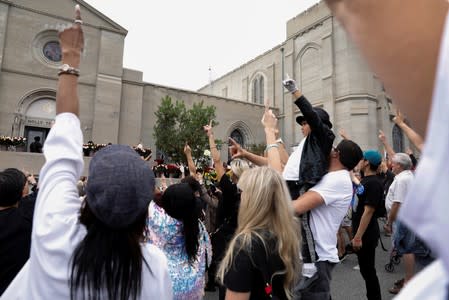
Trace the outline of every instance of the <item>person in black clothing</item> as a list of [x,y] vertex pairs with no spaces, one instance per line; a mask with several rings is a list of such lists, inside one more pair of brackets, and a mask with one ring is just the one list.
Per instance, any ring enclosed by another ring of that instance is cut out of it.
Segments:
[[[246,160],[240,159],[235,159],[231,161],[231,168],[232,174],[230,177],[225,174],[225,169],[216,146],[212,128],[212,121],[203,127],[208,137],[211,154],[213,160],[219,183],[219,187],[222,192],[222,196],[218,205],[217,214],[216,230],[212,235],[212,242],[214,250],[214,258],[218,261],[220,261],[237,227],[237,218],[240,202],[240,192],[237,187],[237,183],[240,177],[245,171],[249,169],[249,164]],[[223,286],[220,286],[219,291],[219,299],[224,300],[226,291]]]
[[[11,168],[0,172],[0,297],[10,283],[21,269],[29,257],[31,244],[32,221],[37,191],[28,196],[28,181],[25,175],[21,171]],[[31,174],[29,181],[33,179]]]
[[353,248],[357,256],[361,274],[365,281],[368,300],[377,300],[381,299],[381,295],[380,286],[375,267],[375,252],[380,235],[379,228],[375,214],[376,209],[380,206],[383,198],[383,185],[381,179],[377,176],[377,172],[382,160],[381,154],[375,150],[369,150],[364,152],[364,157],[360,164],[360,169],[364,176],[361,181],[365,191],[357,196],[359,200],[356,206],[353,206],[352,219],[353,232],[355,233],[352,243]]
[[42,147],[43,147],[41,143],[40,142],[40,138],[39,136],[35,136],[34,139],[34,143],[33,141],[30,145],[30,152],[38,153],[42,153]]
[[299,227],[293,212],[287,186],[278,172],[268,167],[257,167],[244,172],[240,178],[238,185],[241,190],[241,200],[238,215],[238,226],[234,236],[231,241],[218,271],[218,276],[226,287],[226,299],[255,299],[259,300],[276,298],[281,299],[291,299],[293,286],[299,274]]

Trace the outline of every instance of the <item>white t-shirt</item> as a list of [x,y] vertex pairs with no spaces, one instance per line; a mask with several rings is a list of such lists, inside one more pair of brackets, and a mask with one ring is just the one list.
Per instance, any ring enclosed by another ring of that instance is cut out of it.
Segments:
[[310,226],[314,237],[315,245],[315,249],[318,256],[318,261],[327,261],[336,263],[339,262],[337,247],[337,233],[343,219],[346,214],[352,198],[353,189],[350,174],[347,170],[340,170],[327,173],[310,191],[317,192],[323,199],[325,203],[311,210]]
[[305,141],[307,137],[306,137],[302,139],[302,140],[291,155],[289,157],[282,174],[284,179],[290,181],[295,181],[299,180],[299,171],[301,159],[302,154]]
[[[68,282],[71,268],[70,261],[75,248],[86,235],[86,228],[78,222],[78,216],[81,204],[76,184],[83,168],[82,143],[82,133],[80,129],[80,121],[74,114],[64,113],[56,116],[55,123],[50,132],[43,149],[46,161],[40,173],[40,189],[36,203],[33,222],[32,241],[30,258],[1,297],[1,299],[70,299],[70,290]],[[142,264],[142,282],[141,299],[172,299],[171,282],[168,271],[167,261],[164,254],[154,246],[142,244],[142,253],[151,270],[146,267],[145,263]]]
[[388,191],[385,201],[385,205],[387,212],[390,212],[393,202],[404,203],[405,199],[411,183],[413,182],[414,176],[411,170],[405,170],[400,173],[396,175]]

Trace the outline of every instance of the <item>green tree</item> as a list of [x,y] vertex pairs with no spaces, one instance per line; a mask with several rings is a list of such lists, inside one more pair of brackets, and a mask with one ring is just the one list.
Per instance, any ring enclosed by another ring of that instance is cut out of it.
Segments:
[[[191,109],[186,108],[184,102],[177,100],[173,103],[171,97],[167,96],[162,99],[157,111],[155,113],[157,119],[154,129],[154,137],[156,141],[156,147],[165,154],[170,162],[186,162],[183,150],[186,142],[189,144],[192,150],[192,156],[195,161],[203,157],[204,150],[209,148],[208,138],[203,130],[203,125],[207,124],[215,118],[215,106],[204,106],[204,102],[194,103]],[[214,120],[212,126],[219,125]],[[221,144],[221,141],[217,140],[217,144]]]

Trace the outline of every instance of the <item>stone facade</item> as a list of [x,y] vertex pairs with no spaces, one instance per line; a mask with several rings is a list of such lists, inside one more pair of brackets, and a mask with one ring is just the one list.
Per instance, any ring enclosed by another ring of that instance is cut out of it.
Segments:
[[[91,140],[97,143],[115,143],[135,145],[140,142],[156,151],[152,128],[155,124],[155,112],[163,97],[168,96],[175,100],[183,100],[188,108],[195,102],[204,101],[205,105],[212,105],[216,106],[218,126],[214,129],[217,139],[226,140],[235,129],[240,133],[245,144],[263,143],[265,134],[260,129],[260,120],[264,109],[263,105],[244,102],[207,94],[146,83],[142,81],[143,76],[142,72],[123,68],[123,57],[124,41],[127,31],[83,1],[78,1],[82,7],[84,25],[85,43],[79,78],[80,118],[85,142]],[[72,22],[73,1],[61,0],[56,4],[52,1],[15,0],[11,1],[0,0],[0,135],[26,136],[29,144],[37,134],[44,141],[55,115],[55,103],[57,80],[57,73],[60,62],[49,59],[44,53],[48,43],[57,41],[57,30]],[[0,169],[13,166],[27,167],[37,171],[44,162],[33,154],[25,160],[23,155],[8,155],[4,152],[0,152]],[[223,146],[222,155],[226,155],[227,149]]]
[[294,146],[302,139],[300,128],[295,122],[296,116],[300,114],[289,93],[282,87],[281,82],[286,74],[295,79],[304,94],[314,106],[322,107],[328,112],[334,125],[334,131],[344,128],[350,137],[359,143],[363,149],[373,148],[380,149],[378,138],[378,130],[383,129],[391,143],[393,124],[390,119],[394,113],[391,102],[383,89],[382,84],[370,70],[340,25],[333,17],[323,1],[287,22],[286,41],[200,89],[199,92],[222,95],[225,90],[228,97],[245,102],[259,101],[254,92],[258,87],[258,78],[263,77],[264,86],[260,92],[279,110],[280,114],[282,136],[287,145]]
[[[296,79],[302,91],[314,105],[322,107],[329,112],[336,133],[342,128],[365,149],[381,147],[377,138],[378,129],[383,129],[391,141],[393,131],[391,102],[383,90],[381,83],[369,69],[340,26],[332,16],[322,1],[286,23],[286,41],[194,92],[142,82],[143,72],[123,68],[124,41],[127,31],[83,1],[78,1],[82,7],[84,24],[85,44],[79,81],[80,117],[85,142],[91,140],[97,143],[117,143],[134,145],[140,142],[156,151],[153,138],[154,114],[162,98],[168,96],[185,102],[188,107],[202,99],[206,105],[216,105],[218,126],[214,130],[218,139],[225,140],[236,131],[246,145],[264,143],[264,133],[260,125],[264,99],[271,99],[271,105],[279,116],[281,134],[287,146],[294,147],[302,138],[300,128],[295,122],[295,117],[300,113],[281,83],[284,73]],[[57,40],[57,30],[72,22],[73,1],[61,0],[57,2],[46,0],[0,0],[0,135],[26,136],[31,143],[33,136],[40,135],[44,141],[54,117],[58,62],[46,57],[54,55],[51,43]],[[18,161],[11,160],[0,152],[0,168],[17,165]],[[43,161],[26,159],[28,163],[35,161],[31,168],[38,169]],[[405,146],[399,134],[395,144]],[[222,154],[227,155],[225,147]]]

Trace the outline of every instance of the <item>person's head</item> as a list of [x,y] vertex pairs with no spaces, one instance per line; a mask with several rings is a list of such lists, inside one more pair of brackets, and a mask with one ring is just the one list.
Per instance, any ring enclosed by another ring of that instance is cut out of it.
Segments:
[[234,183],[238,182],[240,177],[245,171],[250,169],[250,166],[247,160],[241,159],[233,159],[230,164],[230,166],[232,173],[232,179]]
[[41,139],[40,136],[35,136],[34,139],[35,142],[40,142]]
[[200,197],[199,196],[201,190],[201,186],[197,179],[194,177],[189,175],[182,179],[181,178],[181,183],[187,183],[194,192],[196,197]]
[[397,175],[398,174],[405,170],[411,170],[411,169],[413,165],[409,155],[405,153],[396,153],[392,158],[392,172]]
[[89,178],[86,188],[86,199],[81,208],[80,221],[87,229],[86,237],[77,245],[72,257],[72,264],[70,282],[71,298],[76,299],[80,294],[84,296],[100,297],[107,290],[107,298],[111,299],[124,298],[136,299],[140,293],[143,255],[141,248],[146,221],[148,205],[153,196],[154,184],[154,176],[152,170],[148,166],[131,147],[120,145],[111,145],[98,151],[91,161],[89,167]]
[[162,207],[169,216],[183,222],[183,232],[185,240],[185,248],[190,262],[192,263],[196,260],[199,244],[199,216],[200,208],[198,204],[197,199],[191,187],[188,183],[181,183],[169,186],[162,195],[161,202]]
[[342,140],[337,146],[332,148],[331,155],[331,160],[338,160],[345,169],[349,171],[354,169],[358,165],[360,161],[363,157],[363,153],[360,147],[354,142],[350,140]]
[[361,163],[361,169],[364,173],[369,172],[377,172],[382,161],[382,157],[379,151],[371,149],[372,150],[366,150],[363,154],[363,160]]
[[[332,127],[332,123],[330,122],[330,118],[328,113],[323,109],[319,107],[315,107],[314,109],[313,107],[314,112],[317,114],[321,121],[331,129]],[[301,116],[296,117],[296,121],[301,127],[302,132],[303,136],[307,136],[310,134],[311,130],[310,126],[303,115],[299,115]]]
[[280,174],[274,170],[268,167],[258,167],[245,171],[242,175],[237,185],[241,191],[241,198],[238,216],[238,227],[220,267],[219,275],[222,280],[225,273],[231,267],[233,255],[240,249],[244,251],[249,249],[253,238],[258,237],[264,240],[264,236],[258,234],[262,231],[269,232],[271,236],[277,239],[277,250],[286,268],[285,272],[286,278],[284,285],[287,295],[289,289],[295,278],[299,264],[298,256],[299,254],[300,238],[298,230],[299,226],[296,221],[291,204],[291,200],[289,192],[284,180]]
[[27,186],[27,180],[25,175],[20,170],[13,168],[9,168],[0,173],[0,206],[4,207],[13,205],[17,204],[19,200],[23,197],[24,191]]

